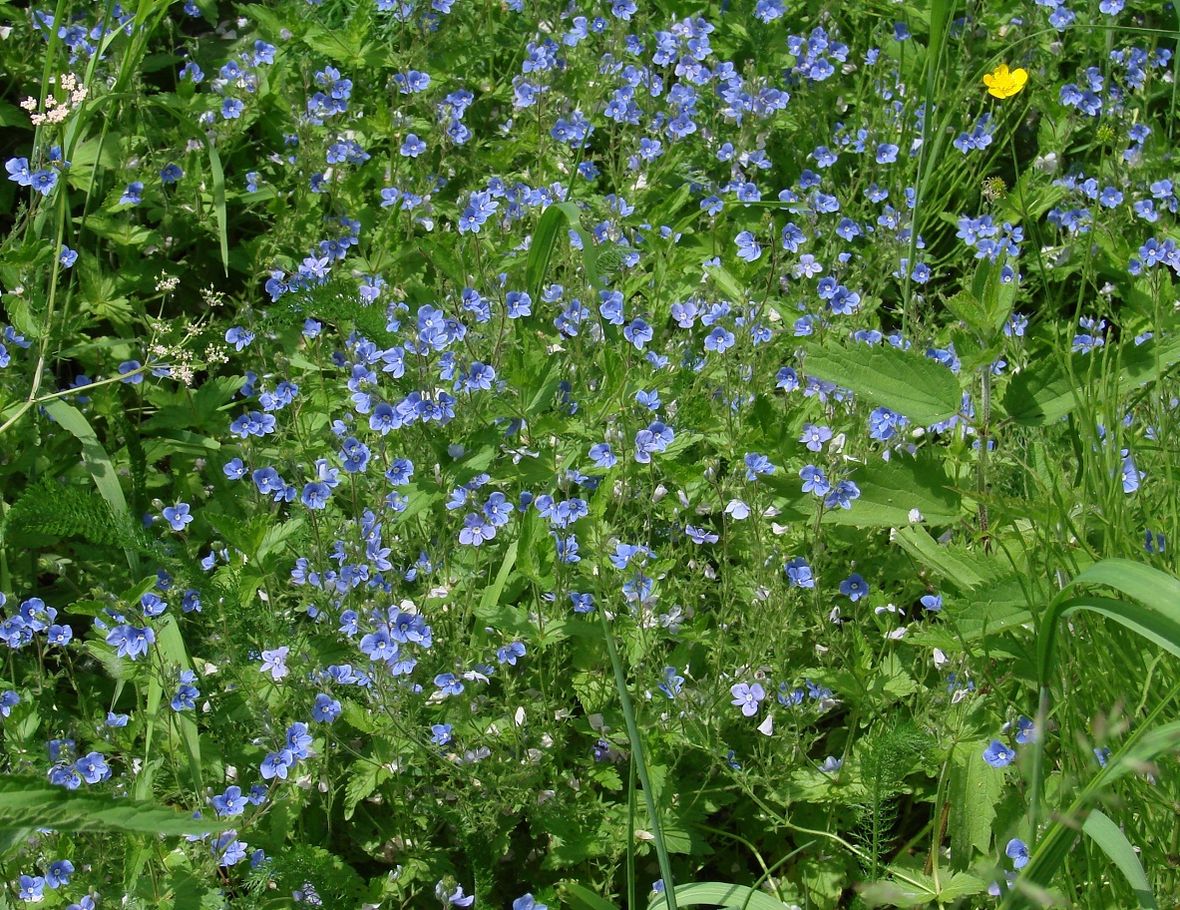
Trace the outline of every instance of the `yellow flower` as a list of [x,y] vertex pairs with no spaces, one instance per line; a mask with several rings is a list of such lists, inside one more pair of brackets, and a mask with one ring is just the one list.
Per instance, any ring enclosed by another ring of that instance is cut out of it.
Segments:
[[987,88],[990,95],[1002,99],[1011,97],[1019,93],[1024,87],[1028,80],[1028,72],[1023,68],[1018,68],[1010,71],[1007,64],[1000,64],[992,73],[983,75],[983,81]]

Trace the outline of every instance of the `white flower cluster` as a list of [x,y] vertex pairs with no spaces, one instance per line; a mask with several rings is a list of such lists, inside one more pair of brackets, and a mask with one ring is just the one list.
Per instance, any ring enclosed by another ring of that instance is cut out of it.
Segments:
[[66,98],[60,101],[53,95],[48,95],[45,102],[46,108],[45,113],[40,113],[38,100],[30,96],[21,103],[21,107],[30,113],[31,120],[34,126],[40,126],[44,124],[59,124],[65,121],[71,112],[79,108],[88,96],[88,88],[79,82],[79,78],[74,73],[67,73],[62,75],[58,81],[61,89]]

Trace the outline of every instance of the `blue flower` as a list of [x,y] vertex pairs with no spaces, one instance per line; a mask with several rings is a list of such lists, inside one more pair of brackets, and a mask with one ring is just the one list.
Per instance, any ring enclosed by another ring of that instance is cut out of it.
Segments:
[[305,484],[299,500],[310,509],[320,510],[325,508],[331,492],[327,484],[318,481]]
[[827,494],[831,488],[826,476],[821,469],[813,465],[806,465],[800,471],[800,477],[803,481],[802,492],[807,493],[811,492],[821,497]]
[[141,368],[140,362],[136,360],[123,361],[118,365],[117,370],[124,378],[119,381],[128,384],[139,384],[143,382],[143,376],[142,372],[138,372]]
[[286,748],[278,752],[272,752],[267,755],[260,765],[260,775],[264,780],[287,779],[289,769],[295,764],[295,758],[292,752]]
[[719,353],[723,353],[735,344],[735,335],[721,326],[715,326],[706,338],[704,344],[705,350]]
[[860,497],[860,491],[857,485],[851,480],[841,480],[836,485],[824,498],[824,506],[829,509],[838,507],[846,510],[851,509],[852,502]]
[[0,716],[7,718],[11,715],[12,708],[20,703],[20,697],[18,693],[12,690],[8,690],[0,693]]
[[156,637],[153,629],[149,627],[138,628],[127,624],[120,624],[110,630],[105,638],[106,643],[115,647],[117,657],[127,657],[134,660],[139,656],[147,654],[149,646],[154,643]]
[[525,656],[526,650],[524,644],[518,641],[514,641],[497,649],[496,655],[499,663],[515,666],[519,658]]
[[795,587],[812,589],[815,585],[812,569],[804,557],[794,557],[784,565],[784,570],[791,585]]
[[28,159],[23,157],[15,157],[6,160],[6,168],[8,175],[8,179],[23,187],[31,186],[32,181],[32,173],[30,170]]
[[62,859],[51,862],[46,872],[45,881],[49,887],[55,889],[62,886],[68,885],[75,870],[74,865],[67,859]]
[[438,674],[434,679],[434,683],[439,693],[444,697],[461,694],[464,690],[464,685],[461,680],[452,673]]
[[751,482],[756,481],[757,477],[761,475],[768,475],[773,474],[775,470],[775,466],[769,462],[767,456],[757,453],[746,453],[744,459],[746,467],[746,479]]
[[44,900],[44,889],[46,882],[42,876],[31,876],[24,874],[19,876],[18,891],[18,896],[20,900],[30,903],[36,903]]
[[47,196],[54,188],[58,181],[58,175],[56,171],[50,170],[41,170],[32,174],[30,184],[31,188],[43,195]]
[[625,339],[634,345],[636,349],[642,351],[647,342],[651,341],[654,336],[654,332],[650,325],[643,320],[637,318],[625,327],[623,332]]
[[214,795],[210,801],[217,815],[221,817],[232,817],[243,813],[248,801],[243,795],[240,787],[231,784],[223,794]]
[[593,445],[589,451],[589,456],[597,467],[608,469],[614,467],[619,460],[608,443],[603,442]]
[[400,154],[404,157],[416,158],[427,150],[427,144],[415,134],[411,133],[407,135],[400,148]]
[[753,262],[760,258],[762,251],[760,244],[758,244],[752,233],[748,231],[741,231],[734,240],[738,248],[737,256],[744,261]]
[[169,523],[172,530],[179,532],[184,531],[187,525],[193,521],[193,517],[190,513],[190,507],[187,503],[179,502],[172,506],[165,507],[162,511],[162,517]]
[[765,698],[765,690],[758,682],[751,684],[739,683],[731,687],[732,705],[741,707],[742,714],[747,717],[751,717],[758,712],[760,704]]
[[986,747],[982,755],[985,762],[993,768],[1003,768],[1011,764],[1015,759],[1016,753],[1010,749],[998,740],[992,740],[990,744]]
[[79,758],[74,764],[74,769],[86,783],[93,785],[110,778],[111,772],[103,754],[93,751]]
[[859,573],[852,573],[850,576],[842,581],[839,586],[839,591],[846,596],[855,603],[869,592],[869,585]]
[[669,699],[673,699],[681,692],[684,681],[684,677],[678,674],[677,668],[672,666],[668,666],[664,668],[662,675],[663,681],[659,684],[659,688]]
[[809,422],[804,424],[799,441],[805,443],[807,449],[813,452],[820,452],[824,444],[833,438],[832,430],[826,426],[817,425]]
[[1005,850],[1005,854],[1012,860],[1014,868],[1019,870],[1025,867],[1030,861],[1030,856],[1027,844],[1018,838],[1012,838],[1008,843]]
[[311,712],[313,720],[320,723],[330,723],[339,717],[342,712],[341,702],[324,693],[317,693]]

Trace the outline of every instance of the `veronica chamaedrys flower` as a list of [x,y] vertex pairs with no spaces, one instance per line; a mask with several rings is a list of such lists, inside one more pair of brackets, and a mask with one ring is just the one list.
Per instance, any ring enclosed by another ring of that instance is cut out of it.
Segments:
[[262,650],[261,655],[263,661],[259,668],[260,673],[269,673],[274,681],[279,681],[289,674],[286,662],[290,647],[282,646],[272,650]]
[[172,506],[165,507],[162,511],[162,517],[169,522],[172,530],[180,532],[185,530],[186,526],[193,521],[193,517],[190,513],[190,507],[187,503],[179,502]]
[[1007,64],[999,64],[993,72],[983,75],[983,82],[991,96],[1001,99],[1012,97],[1022,91],[1028,80],[1028,71],[1022,68],[1010,70]]
[[852,573],[849,577],[845,579],[839,584],[839,591],[855,603],[869,592],[869,585],[859,573]]
[[1016,753],[998,740],[992,740],[982,753],[983,760],[993,768],[1005,768],[1015,760]]
[[1005,853],[1012,861],[1014,868],[1020,870],[1030,862],[1030,856],[1027,844],[1018,838],[1012,838],[1006,846]]
[[758,682],[751,684],[739,683],[731,687],[732,705],[741,707],[742,714],[748,718],[758,713],[760,703],[765,699],[765,690]]

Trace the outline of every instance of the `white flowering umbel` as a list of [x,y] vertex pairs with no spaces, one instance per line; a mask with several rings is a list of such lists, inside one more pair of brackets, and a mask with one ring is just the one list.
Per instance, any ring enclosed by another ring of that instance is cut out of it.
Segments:
[[40,113],[38,100],[30,96],[21,103],[21,107],[30,113],[31,122],[35,126],[46,124],[59,124],[65,121],[71,113],[79,108],[88,97],[88,88],[80,81],[78,76],[72,73],[67,73],[60,76],[57,81],[65,99],[61,101],[53,95],[48,95],[45,100],[45,111]]

